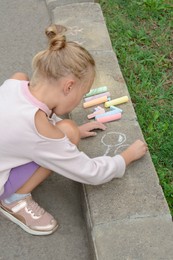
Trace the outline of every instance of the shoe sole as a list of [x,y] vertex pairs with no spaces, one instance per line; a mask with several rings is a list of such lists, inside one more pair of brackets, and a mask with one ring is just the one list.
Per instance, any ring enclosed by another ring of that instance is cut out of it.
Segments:
[[55,227],[53,230],[47,231],[39,231],[30,229],[30,228],[16,218],[10,214],[2,208],[0,206],[0,213],[2,213],[2,215],[3,215],[14,223],[21,227],[23,230],[30,234],[35,235],[43,236],[44,235],[49,235],[53,233],[58,227],[58,225],[56,226]]

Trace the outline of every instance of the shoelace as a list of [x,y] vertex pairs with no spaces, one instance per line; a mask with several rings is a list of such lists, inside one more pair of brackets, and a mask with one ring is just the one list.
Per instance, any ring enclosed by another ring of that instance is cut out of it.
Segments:
[[37,204],[39,203],[34,202],[36,201],[31,200],[29,201],[28,202],[27,207],[28,211],[29,211],[35,215],[36,216],[40,216],[44,214],[45,212],[46,211]]

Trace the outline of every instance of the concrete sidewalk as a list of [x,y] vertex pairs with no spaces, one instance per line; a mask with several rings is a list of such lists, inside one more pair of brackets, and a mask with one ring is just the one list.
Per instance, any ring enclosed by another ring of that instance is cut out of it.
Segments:
[[[83,185],[84,196],[83,197],[83,203],[91,245],[93,250],[93,257],[98,260],[162,260],[173,260],[173,229],[172,220],[167,203],[165,199],[149,153],[144,158],[128,167],[125,177],[120,180],[114,180],[109,183],[95,187],[87,185]],[[51,10],[53,22],[64,25],[68,28],[67,35],[67,39],[78,41],[92,53],[96,61],[97,67],[97,78],[93,87],[97,87],[106,85],[111,93],[112,99],[126,95],[130,97],[127,87],[120,70],[116,56],[112,49],[111,43],[100,6],[92,1],[78,1],[68,0],[60,1],[46,0],[47,3]],[[134,111],[131,101],[120,106],[123,110],[123,116],[121,120],[107,124],[107,131],[99,133],[94,139],[90,138],[81,142],[80,149],[86,152],[89,156],[93,157],[106,154],[111,155],[118,153],[126,146],[138,138],[144,139]],[[71,117],[79,124],[87,122],[87,114],[91,113],[92,109],[83,110],[82,105],[77,108],[71,113]]]
[[[0,216],[0,260],[38,260],[36,259],[46,260],[50,259],[55,260],[91,260],[86,227],[83,215],[81,204],[81,186],[77,183],[62,177],[55,174],[37,188],[33,193],[33,195],[37,202],[54,216],[58,221],[60,225],[59,229],[51,236],[40,237],[29,235],[16,225]],[[51,22],[51,21],[45,1],[35,0],[24,1],[22,0],[0,0],[0,22],[1,29],[0,52],[0,82],[1,84],[16,71],[22,71],[31,75],[31,61],[34,55],[39,51],[47,48],[47,40],[44,34],[44,30]],[[17,123],[12,120],[12,124]]]

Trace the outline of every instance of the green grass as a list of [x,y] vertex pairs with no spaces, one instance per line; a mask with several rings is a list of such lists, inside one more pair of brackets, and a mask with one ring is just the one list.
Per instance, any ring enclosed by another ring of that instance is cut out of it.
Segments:
[[111,39],[113,48],[118,58],[122,73],[126,81],[138,119],[146,141],[149,147],[151,156],[160,180],[164,193],[173,217],[173,1],[155,0],[100,0],[99,2],[101,5]]

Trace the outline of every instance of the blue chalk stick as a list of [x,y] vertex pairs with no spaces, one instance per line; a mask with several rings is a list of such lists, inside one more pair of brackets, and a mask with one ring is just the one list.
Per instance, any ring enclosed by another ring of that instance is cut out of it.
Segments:
[[122,113],[123,111],[123,110],[119,108],[114,106],[110,106],[110,110],[113,111],[117,111],[118,113]]
[[95,116],[96,119],[99,118],[108,116],[120,113],[120,111],[113,110],[111,111],[106,112],[102,114],[100,114]]

